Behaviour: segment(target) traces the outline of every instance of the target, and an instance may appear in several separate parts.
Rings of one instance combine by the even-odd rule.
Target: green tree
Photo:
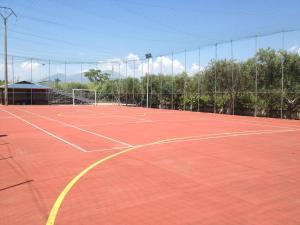
[[[108,81],[109,77],[109,74],[108,73],[104,73],[100,70],[90,69],[90,70],[84,73],[84,76],[91,82],[95,84],[98,84]]]

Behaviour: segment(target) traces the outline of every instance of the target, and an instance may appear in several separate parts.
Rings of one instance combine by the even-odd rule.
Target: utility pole
[[[4,7],[0,7],[0,14],[3,19],[4,25],[4,68],[5,86],[5,105],[8,105],[8,73],[7,56],[7,22],[9,17],[13,15],[16,17],[16,15],[12,9],[10,8]]]

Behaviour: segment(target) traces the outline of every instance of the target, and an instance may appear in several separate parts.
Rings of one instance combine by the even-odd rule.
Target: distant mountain
[[[114,80],[122,78],[126,78],[124,76],[119,74],[120,73],[114,72],[116,71],[112,72],[111,70],[107,70],[102,72],[105,73],[109,74],[109,78],[110,80]]]
[[[50,76],[50,81],[54,81],[57,79],[58,79],[62,82],[76,82],[81,83],[81,82],[85,84],[90,83],[90,82],[85,76],[80,73],[74,74],[68,74],[67,77],[62,73],[57,73]],[[105,73],[109,74],[109,79],[113,80],[121,78],[125,78],[125,77],[116,72],[113,72],[108,70],[102,72]],[[44,77],[44,78],[38,81],[38,83],[47,83],[49,79],[49,77]]]
[[[82,83],[80,82],[87,84],[85,83],[89,83],[89,80],[83,75],[79,73],[75,74],[68,74],[66,77],[65,74],[59,73],[50,75],[50,81],[54,81],[58,79],[62,82],[77,82]],[[48,82],[49,78],[49,77],[45,77],[38,82],[41,83]]]

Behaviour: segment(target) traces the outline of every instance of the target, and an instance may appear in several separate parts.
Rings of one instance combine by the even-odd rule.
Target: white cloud
[[[131,53],[130,52],[126,58],[128,60],[132,60],[135,61],[133,60],[137,61],[140,60],[139,56],[135,54]]]
[[[192,75],[198,73],[200,71],[204,71],[204,67],[202,67],[197,64],[192,64],[191,69],[190,67],[189,74]]]
[[[127,75],[132,77],[135,73],[136,78],[145,75],[148,71],[148,60],[140,60],[139,56],[133,53],[129,53],[123,60],[119,58],[113,58],[108,60],[104,62],[99,62],[98,67],[100,69],[103,71],[110,71],[114,68],[114,72],[118,73],[120,69],[121,76],[126,77],[126,62],[127,60]],[[162,71],[163,74],[172,74],[172,63],[173,65],[173,73],[178,74],[184,72],[185,69],[183,63],[176,59],[173,60],[173,64],[171,58],[164,56],[153,58],[149,60],[149,73],[154,74],[158,74]],[[199,65],[195,64],[192,64],[191,67],[186,69],[189,75],[193,75],[199,71]],[[203,70],[203,67],[200,67],[200,70]]]
[[[38,69],[41,65],[41,64],[36,62],[26,61],[27,62],[23,62],[21,65],[21,68],[26,71],[31,71],[32,68],[32,71],[34,71]]]
[[[168,57],[164,56],[160,57],[158,57],[150,60],[149,65],[149,73],[152,73],[157,74],[161,72],[165,74],[171,74],[172,70],[172,59]],[[173,60],[173,70],[174,74],[182,73],[184,71],[184,67],[180,61],[178,60]],[[148,71],[148,62],[144,62],[143,64],[140,64],[138,68],[141,74],[146,74]]]
[[[300,46],[299,45],[295,45],[288,49],[289,52],[295,53],[299,55],[300,55]]]

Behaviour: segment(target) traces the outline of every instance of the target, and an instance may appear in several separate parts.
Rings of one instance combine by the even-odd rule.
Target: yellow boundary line
[[[142,145],[138,145],[121,151],[106,157],[94,163],[85,169],[72,179],[60,194],[56,200],[50,212],[46,225],[54,225],[58,212],[63,201],[65,197],[72,188],[80,179],[82,177],[95,167],[102,163],[118,156],[143,147],[161,144],[165,144],[177,142],[194,141],[200,140],[211,139],[231,137],[244,136],[253,135],[268,134],[299,131],[299,129],[293,129],[291,130],[265,130],[237,132],[227,133],[212,134],[210,135],[194,136],[180,137],[162,140]]]
[[[71,189],[78,181],[78,180],[95,167],[100,164],[113,158],[117,156],[128,152],[138,148],[146,146],[147,144],[145,145],[141,145],[133,147],[111,155],[100,160],[91,165],[85,169],[74,178],[71,181],[64,189],[60,194],[53,206],[50,213],[46,224],[49,225],[54,225],[57,214],[60,207],[64,199],[67,194]]]

